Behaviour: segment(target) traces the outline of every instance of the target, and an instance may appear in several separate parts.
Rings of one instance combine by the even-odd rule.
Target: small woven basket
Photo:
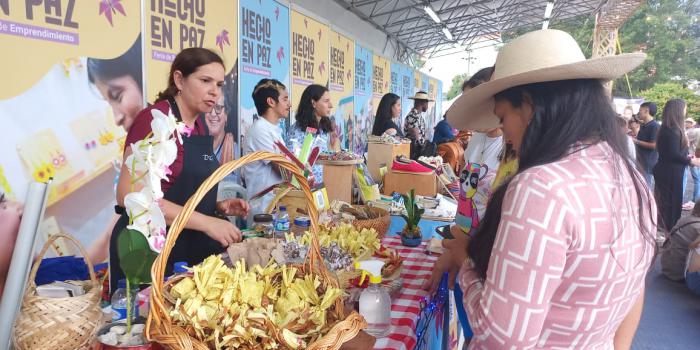
[[[77,350],[90,349],[96,333],[102,325],[103,316],[100,304],[101,286],[96,277],[93,266],[86,252],[80,243],[69,235],[58,234],[52,236],[45,244],[39,255],[35,259],[29,278],[22,305],[13,330],[12,339],[15,350]],[[91,281],[85,285],[88,289],[84,295],[71,297],[57,298],[41,297],[37,295],[36,290],[35,278],[42,259],[51,245],[59,238],[67,239],[78,247],[87,265]]]
[[[298,182],[307,199],[307,206],[311,224],[312,240],[310,250],[304,265],[304,273],[319,275],[321,282],[334,287],[338,287],[338,281],[326,268],[320,253],[320,248],[317,235],[318,229],[318,215],[308,183],[297,166],[283,156],[267,152],[255,152],[223,165],[210,176],[189,199],[181,211],[170,226],[165,245],[153,265],[151,272],[152,276],[151,307],[146,327],[146,334],[149,340],[157,342],[169,349],[178,350],[208,350],[206,344],[190,336],[185,329],[174,323],[170,315],[173,306],[166,298],[167,293],[164,287],[164,275],[168,258],[177,239],[197,206],[207,192],[227,175],[244,165],[257,161],[269,161],[291,172]],[[306,347],[310,350],[337,350],[346,342],[355,338],[362,329],[367,327],[365,320],[357,312],[352,312],[343,319],[345,312],[343,308],[343,301],[339,298],[329,310],[336,318],[342,320],[333,325],[330,331]],[[277,331],[271,323],[268,334],[273,334]]]
[[[377,231],[379,240],[383,239],[388,231],[391,223],[391,217],[388,211],[380,208],[374,207],[369,207],[368,210],[379,215],[379,217],[372,219],[361,220],[357,220],[352,221],[352,225],[359,230],[366,229],[374,229]]]

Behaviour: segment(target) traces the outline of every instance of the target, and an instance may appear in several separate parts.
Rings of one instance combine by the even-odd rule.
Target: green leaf
[[[119,263],[122,270],[125,274],[130,283],[135,285],[151,283],[151,268],[157,256],[157,254],[151,250],[147,240],[141,232],[134,230],[125,228],[119,234],[117,241],[117,250],[119,258]]]

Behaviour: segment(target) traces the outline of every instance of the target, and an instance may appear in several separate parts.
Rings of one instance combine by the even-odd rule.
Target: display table
[[[423,325],[423,320],[419,320],[421,313],[421,300],[428,295],[422,288],[423,283],[431,277],[434,263],[437,259],[437,255],[426,253],[426,244],[433,236],[436,227],[444,225],[444,222],[421,220],[419,225],[423,233],[424,242],[419,247],[411,248],[403,246],[397,233],[401,231],[406,222],[400,217],[393,216],[388,235],[381,241],[384,245],[397,251],[404,258],[401,276],[403,285],[400,294],[392,299],[391,324],[391,330],[388,336],[377,340],[374,349],[388,350],[435,349],[445,349],[454,348],[454,337],[449,330],[457,328],[449,320],[454,304],[452,300],[446,303],[442,310],[436,310],[433,318],[429,320],[427,326]],[[424,342],[417,344],[417,337],[416,330],[420,322],[426,333]]]

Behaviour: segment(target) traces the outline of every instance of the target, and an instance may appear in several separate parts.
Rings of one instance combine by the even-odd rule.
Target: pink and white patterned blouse
[[[551,349],[558,348],[595,349],[613,349],[614,334],[642,292],[646,274],[654,254],[653,242],[646,241],[639,228],[637,195],[631,178],[621,164],[613,164],[611,147],[606,143],[599,143],[566,156],[558,161],[529,169],[516,176],[510,184],[503,202],[501,219],[489,263],[486,281],[481,282],[470,261],[463,263],[458,279],[464,292],[464,303],[474,334],[469,349]],[[656,217],[656,207],[651,199],[651,216],[645,215],[644,224],[655,234],[656,228],[650,217]],[[652,196],[647,188],[646,196]]]

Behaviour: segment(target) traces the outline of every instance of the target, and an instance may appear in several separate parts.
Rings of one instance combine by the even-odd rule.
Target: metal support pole
[[[43,217],[48,191],[48,184],[34,182],[29,185],[21,222],[14,249],[0,307],[0,348],[9,350],[13,326],[21,305],[33,255],[35,241],[38,229]]]

